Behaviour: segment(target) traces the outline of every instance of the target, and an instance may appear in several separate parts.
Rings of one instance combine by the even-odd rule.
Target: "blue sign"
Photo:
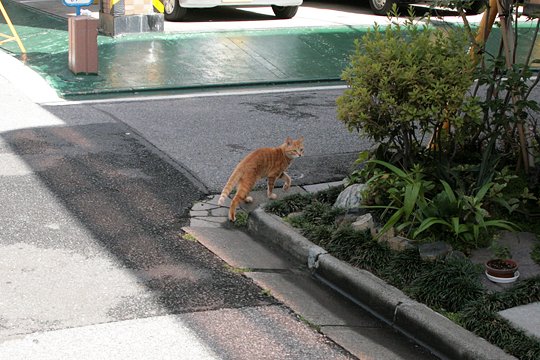
[[[92,4],[93,2],[93,0],[62,0],[62,1],[65,6],[72,7],[76,7],[76,15],[79,16],[80,14],[81,7],[88,6]]]

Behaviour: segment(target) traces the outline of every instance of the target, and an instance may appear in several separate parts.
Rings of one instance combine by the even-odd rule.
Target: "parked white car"
[[[302,3],[303,0],[163,0],[164,10],[164,18],[169,21],[180,21],[185,17],[188,8],[209,8],[219,6],[237,7],[254,6],[271,6],[276,17],[280,19],[289,19],[295,16],[299,7]]]
[[[429,0],[368,0],[371,8],[374,14],[377,15],[387,16],[390,11],[391,11],[394,4],[398,5],[399,8],[405,9],[407,5],[412,4],[423,4],[428,5],[437,3],[437,1]],[[466,13],[469,15],[475,15],[480,13],[484,11],[487,0],[471,0],[469,5],[466,9]],[[402,10],[401,13],[403,14],[407,14],[406,10]]]

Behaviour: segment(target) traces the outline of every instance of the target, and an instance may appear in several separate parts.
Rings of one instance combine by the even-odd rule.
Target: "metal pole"
[[[1,1],[1,0],[0,1],[0,11],[2,12],[4,19],[5,19],[10,30],[13,35],[10,39],[11,40],[15,40],[17,43],[20,49],[23,54],[27,52],[26,51],[9,17]]]

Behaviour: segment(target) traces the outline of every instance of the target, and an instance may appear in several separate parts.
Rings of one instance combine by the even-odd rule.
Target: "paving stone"
[[[304,190],[310,193],[314,193],[334,187],[343,186],[344,182],[344,180],[340,181],[324,183],[319,184],[307,185],[302,186]]]
[[[509,321],[515,327],[524,331],[528,334],[537,337],[540,341],[540,302],[537,302],[508,309],[499,312],[500,315]]]
[[[221,223],[208,221],[206,220],[210,218],[205,217],[203,218],[195,217],[190,219],[190,226],[197,227],[205,227],[218,228],[222,228]]]
[[[216,194],[218,195],[213,195],[209,196],[207,200],[203,202],[213,205],[218,205],[219,197],[220,199],[220,194]]]
[[[210,210],[210,216],[217,217],[226,217],[228,216],[229,208],[227,207],[221,207],[219,208],[218,208]]]
[[[207,217],[208,215],[208,211],[204,210],[191,210],[190,213],[190,217]]]
[[[199,202],[194,204],[191,210],[194,211],[211,210],[219,207],[219,205],[216,205],[204,202]]]
[[[211,223],[223,224],[229,221],[228,220],[228,219],[229,218],[221,216],[223,217],[205,217],[204,220]],[[202,217],[201,219],[203,219]]]

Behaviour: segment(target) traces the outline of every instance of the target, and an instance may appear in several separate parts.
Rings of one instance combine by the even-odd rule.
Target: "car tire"
[[[385,16],[390,12],[392,8],[394,3],[398,3],[397,2],[396,0],[369,0],[369,4],[372,10],[372,12],[376,15],[381,15]]]
[[[276,17],[280,19],[289,19],[293,18],[296,14],[298,10],[298,6],[282,6],[272,5],[272,9]]]
[[[186,15],[187,11],[187,9],[180,6],[179,1],[180,0],[163,0],[164,10],[164,16],[165,20],[170,21],[179,21],[183,19]]]

